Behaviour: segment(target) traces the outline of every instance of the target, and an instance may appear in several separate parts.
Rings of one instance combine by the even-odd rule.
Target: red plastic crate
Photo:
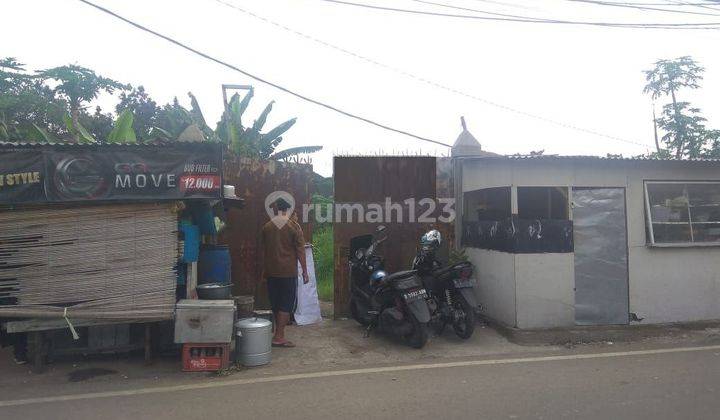
[[[230,345],[227,343],[184,343],[182,351],[182,357],[183,371],[190,372],[217,371],[229,367],[230,353]]]

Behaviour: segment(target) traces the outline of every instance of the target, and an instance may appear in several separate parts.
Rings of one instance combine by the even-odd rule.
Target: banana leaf
[[[0,141],[4,141],[9,140],[9,134],[7,128],[8,128],[4,121],[5,120],[0,119]],[[1,118],[3,116],[1,115],[0,115]]]
[[[302,154],[307,154],[314,153],[318,151],[322,150],[323,146],[302,146],[298,147],[295,147],[283,150],[270,156],[270,159],[279,160],[285,159],[291,156]]]
[[[292,127],[296,122],[298,118],[294,118],[280,124],[266,133],[262,135],[263,139],[269,142],[279,137]]]
[[[190,97],[191,101],[191,105],[190,114],[195,124],[202,128],[207,126],[206,122],[201,110],[198,102],[196,98],[192,93],[193,92],[188,92],[188,96]]]
[[[263,111],[259,117],[254,123],[252,129],[255,131],[260,132],[266,122],[268,116],[272,109],[274,102],[275,101],[271,101],[266,107]]]
[[[249,105],[250,101],[254,95],[254,91],[250,90],[243,98],[241,102],[239,102],[236,110],[238,122],[241,126],[241,118],[244,113]],[[237,94],[233,95],[239,97],[239,95]]]
[[[173,138],[172,134],[169,132],[159,127],[155,126],[153,126],[150,130],[148,134],[149,138],[151,139],[172,140]]]
[[[125,109],[120,114],[115,122],[114,126],[108,136],[107,141],[110,143],[136,143],[137,141],[135,133],[132,127],[134,117],[130,109]]]
[[[27,132],[27,136],[29,140],[36,142],[45,143],[53,143],[55,140],[48,132],[34,123],[33,123],[30,128]]]
[[[66,127],[69,132],[74,135],[78,135],[79,142],[87,144],[90,143],[96,143],[96,139],[89,133],[87,129],[78,122],[77,127],[73,124],[72,118],[69,113],[65,113],[63,117]]]

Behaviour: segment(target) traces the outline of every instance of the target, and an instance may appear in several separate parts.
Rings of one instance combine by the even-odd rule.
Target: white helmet
[[[440,232],[436,230],[431,230],[423,235],[421,239],[421,245],[424,247],[438,248],[440,246],[442,239]]]

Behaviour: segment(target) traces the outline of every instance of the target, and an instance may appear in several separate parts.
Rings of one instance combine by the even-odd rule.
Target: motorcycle
[[[377,254],[378,246],[387,239],[384,226],[380,226],[375,235],[365,235],[351,239],[349,264],[351,272],[351,285],[350,308],[352,317],[362,325],[367,327],[367,333],[376,328],[382,332],[402,337],[409,346],[416,348],[422,348],[428,340],[427,324],[430,319],[430,314],[426,300],[427,293],[415,271],[402,271],[388,275],[384,270],[384,259]]]
[[[441,237],[439,231],[433,230],[422,236],[420,250],[413,260],[412,269],[417,271],[429,295],[429,305],[431,313],[430,325],[434,327],[436,333],[440,335],[448,324],[452,326],[457,336],[464,340],[472,336],[475,326],[475,309],[479,306],[474,291],[476,280],[472,277],[473,269],[471,263],[464,261],[444,267],[435,255],[440,245]]]

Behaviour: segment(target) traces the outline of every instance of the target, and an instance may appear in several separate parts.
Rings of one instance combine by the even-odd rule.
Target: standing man
[[[284,335],[291,314],[295,309],[297,297],[297,265],[299,260],[302,269],[303,283],[309,283],[305,254],[303,233],[299,224],[292,220],[289,213],[291,206],[286,200],[280,198],[272,204],[277,214],[263,226],[261,233],[261,242],[260,251],[263,274],[267,281],[268,294],[275,320],[275,332],[271,344],[276,347],[295,347],[293,343],[287,340]]]

